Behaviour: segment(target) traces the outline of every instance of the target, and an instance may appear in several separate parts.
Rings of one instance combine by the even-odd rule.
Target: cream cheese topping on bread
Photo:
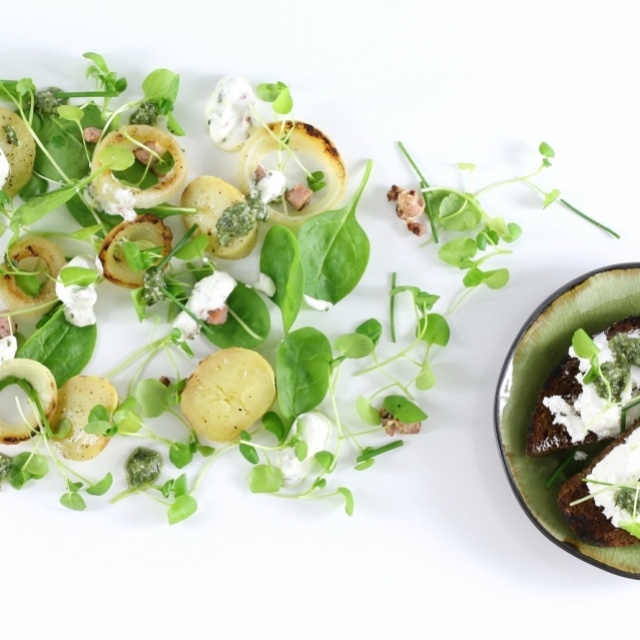
[[[587,358],[579,358],[579,370],[575,377],[582,390],[572,404],[558,394],[543,398],[542,403],[553,414],[553,423],[563,425],[568,433],[573,444],[582,443],[590,431],[600,438],[614,437],[620,433],[621,409],[640,389],[640,367],[632,365],[630,369],[630,381],[621,393],[620,401],[614,403],[599,395],[595,384],[584,384],[584,377],[592,366]],[[600,364],[614,361],[614,355],[609,347],[609,342],[604,331],[593,337],[593,341],[600,350],[598,357]],[[627,333],[629,337],[640,338],[640,330]],[[569,350],[569,357],[577,358],[572,346]]]
[[[587,487],[596,505],[602,508],[604,514],[616,528],[622,523],[630,523],[634,518],[633,509],[630,511],[619,504],[617,498],[621,485],[629,487],[633,489],[640,479],[640,430],[636,429],[626,440],[616,446],[594,466],[593,470],[588,474]],[[636,519],[640,519],[640,513],[636,513]]]

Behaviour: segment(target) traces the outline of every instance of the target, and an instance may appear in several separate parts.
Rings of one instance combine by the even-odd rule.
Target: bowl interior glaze
[[[557,482],[550,490],[544,484],[567,454],[537,458],[527,458],[524,453],[526,436],[534,407],[542,386],[555,367],[567,353],[574,331],[580,327],[591,333],[600,331],[614,322],[629,316],[640,315],[640,262],[609,266],[586,274],[563,286],[537,308],[521,330],[509,352],[500,376],[495,401],[495,421],[497,438],[508,478],[519,502],[529,517],[547,537],[574,556],[615,574],[640,580],[640,545],[619,549],[608,549],[587,544],[578,539],[562,517],[556,505],[556,499],[561,482]]]

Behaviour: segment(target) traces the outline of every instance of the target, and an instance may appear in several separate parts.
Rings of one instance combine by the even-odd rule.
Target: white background
[[[339,480],[354,491],[357,511],[348,519],[338,501],[295,502],[250,494],[245,485],[246,464],[235,454],[214,467],[200,491],[200,514],[173,528],[150,500],[130,500],[115,506],[95,502],[81,515],[59,507],[60,478],[17,492],[7,487],[0,495],[2,637],[90,639],[167,638],[421,638],[483,633],[498,637],[620,636],[634,627],[638,584],[581,562],[553,545],[529,522],[509,488],[495,442],[492,408],[497,378],[511,342],[533,309],[561,284],[595,267],[638,259],[639,42],[636,3],[579,1],[359,2],[328,0],[321,2],[124,2],[97,3],[33,0],[27,8],[15,2],[3,7],[0,78],[32,77],[37,84],[63,83],[67,89],[85,85],[83,52],[96,51],[129,80],[132,91],[152,68],[167,67],[182,75],[177,117],[185,122],[192,178],[204,172],[233,177],[233,159],[212,152],[201,116],[207,96],[220,76],[235,72],[255,82],[282,80],[292,86],[296,115],[326,131],[342,151],[355,190],[367,157],[375,164],[358,216],[372,238],[372,264],[357,293],[320,320],[333,331],[348,330],[370,314],[385,317],[389,273],[441,296],[444,311],[459,289],[459,273],[439,265],[432,247],[420,248],[398,223],[384,193],[393,182],[412,186],[412,174],[394,144],[404,140],[433,184],[461,185],[455,162],[476,162],[475,186],[530,171],[538,165],[537,146],[544,139],[557,151],[554,165],[538,181],[545,188],[559,187],[567,199],[623,235],[616,241],[556,205],[542,212],[538,195],[523,186],[508,187],[483,200],[490,212],[518,222],[525,231],[511,255],[494,264],[511,269],[511,283],[502,291],[476,290],[451,317],[452,344],[433,357],[438,385],[421,399],[430,416],[419,436],[363,474],[347,470]],[[126,323],[132,316],[103,306],[100,345],[90,370],[102,373],[149,331]],[[348,415],[357,389],[346,375],[341,390]]]

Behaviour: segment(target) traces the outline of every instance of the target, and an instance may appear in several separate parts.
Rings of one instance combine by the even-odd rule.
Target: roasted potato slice
[[[111,230],[104,240],[98,255],[103,267],[104,277],[113,283],[120,286],[133,289],[143,285],[144,271],[133,271],[126,260],[122,247],[123,242],[128,241],[138,244],[140,249],[159,248],[161,257],[171,252],[173,235],[171,230],[161,219],[148,214],[137,216],[135,220],[122,222]]]
[[[181,409],[188,423],[198,434],[213,441],[228,442],[238,437],[241,431],[245,430],[258,420],[268,411],[275,399],[275,383],[273,370],[268,362],[258,353],[247,349],[234,347],[216,351],[200,362],[187,381],[181,397]]]
[[[10,246],[5,254],[4,271],[0,277],[0,296],[9,310],[27,312],[22,315],[35,315],[44,313],[56,302],[55,281],[61,268],[66,265],[66,260],[60,248],[49,240],[35,236],[22,238]],[[18,286],[14,272],[16,267],[21,270],[43,274],[42,283],[37,295],[30,295]]]
[[[221,179],[213,176],[202,176],[190,182],[183,193],[180,206],[198,209],[196,214],[184,214],[183,219],[188,229],[195,224],[198,228],[198,233],[207,235],[209,239],[208,249],[216,256],[228,259],[237,259],[247,256],[256,245],[259,232],[258,223],[254,224],[251,230],[245,235],[234,238],[226,247],[219,242],[216,225],[223,212],[234,204],[244,202],[245,198],[238,189]]]
[[[80,375],[70,378],[58,391],[58,405],[51,422],[54,431],[61,421],[67,419],[70,423],[70,429],[64,438],[52,441],[56,448],[64,458],[76,461],[82,461],[92,459],[102,451],[108,443],[110,438],[104,435],[87,433],[84,428],[88,422],[90,413],[96,405],[102,405],[111,413],[118,407],[118,393],[108,380],[95,376]]]
[[[31,177],[35,159],[36,151],[35,141],[26,124],[19,115],[3,107],[0,107],[0,148],[9,162],[10,172],[6,183],[0,186],[11,198],[15,195],[24,187]]]
[[[41,406],[49,422],[55,413],[57,402],[57,386],[53,375],[48,368],[37,361],[23,358],[15,358],[3,362],[0,366],[0,389],[16,384],[15,380],[23,380],[31,386],[37,395]],[[29,439],[40,426],[40,416],[30,408],[25,407],[23,412],[26,420],[19,420],[15,423],[0,417],[0,443],[7,444],[12,444]],[[9,408],[4,403],[0,410],[5,410]]]

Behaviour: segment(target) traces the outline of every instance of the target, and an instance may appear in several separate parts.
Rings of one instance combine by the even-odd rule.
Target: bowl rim
[[[569,554],[589,564],[612,574],[631,579],[640,580],[640,573],[631,573],[605,563],[585,555],[574,545],[560,540],[553,535],[549,531],[537,518],[520,492],[505,451],[501,430],[501,412],[500,408],[501,392],[506,376],[521,341],[524,336],[548,307],[563,295],[600,273],[635,269],[640,270],[640,262],[627,262],[613,264],[597,268],[576,277],[557,289],[545,298],[531,313],[517,334],[508,351],[498,377],[498,381],[494,398],[494,432],[502,464],[510,486],[519,504],[529,519],[544,536]]]

